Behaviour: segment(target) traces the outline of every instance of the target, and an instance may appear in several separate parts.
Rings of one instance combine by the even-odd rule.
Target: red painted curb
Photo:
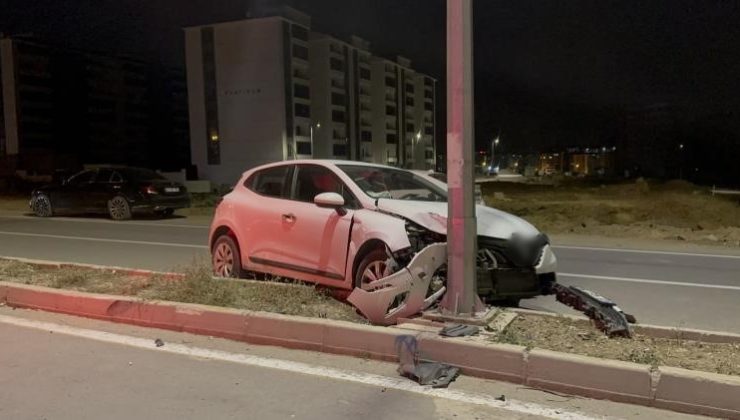
[[[536,349],[528,352],[520,346],[486,343],[479,338],[443,338],[431,333],[415,332],[337,321],[160,301],[143,301],[129,297],[95,294],[0,282],[0,301],[12,307],[36,309],[111,321],[219,337],[259,344],[277,345],[290,348],[320,351],[397,362],[396,341],[398,337],[411,335],[416,338],[419,359],[446,363],[459,367],[468,375],[521,383],[547,390],[562,391],[572,394],[659,407],[699,414],[719,415],[740,419],[740,378],[671,368],[660,368],[662,375],[650,371],[649,366]]]

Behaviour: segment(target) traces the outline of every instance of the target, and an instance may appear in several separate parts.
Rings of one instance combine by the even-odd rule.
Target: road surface
[[[247,344],[180,333],[122,325],[35,311],[14,310],[0,307],[0,418],[7,419],[225,419],[462,419],[617,418],[660,418],[666,420],[696,418],[690,416],[643,407],[555,395],[512,384],[460,376],[448,389],[434,390],[420,386],[398,375],[393,364],[339,356]],[[154,345],[157,338],[164,344],[160,347]],[[497,400],[503,394],[506,401]]]
[[[740,333],[740,319],[737,315],[737,304],[740,300],[740,256],[568,246],[555,243],[555,250],[559,259],[559,279],[560,283],[584,286],[614,300],[626,311],[635,315],[640,322],[671,327],[708,329]],[[184,267],[196,261],[208,262],[207,240],[208,218],[178,218],[163,220],[142,220],[115,222],[104,219],[74,218],[59,218],[43,219],[19,215],[0,216],[0,256],[5,256],[161,270],[171,270]],[[521,302],[523,307],[567,313],[573,313],[549,296]]]

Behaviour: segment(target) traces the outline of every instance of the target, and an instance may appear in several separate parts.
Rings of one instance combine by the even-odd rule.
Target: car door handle
[[[294,214],[293,213],[289,213],[287,214],[283,214],[282,217],[284,221],[286,221],[290,222],[295,221],[296,218]]]

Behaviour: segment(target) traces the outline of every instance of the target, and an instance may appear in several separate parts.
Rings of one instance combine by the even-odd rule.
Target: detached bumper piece
[[[632,331],[629,324],[637,322],[632,315],[626,314],[612,301],[588,290],[575,286],[566,286],[556,283],[551,286],[558,301],[570,307],[583,313],[593,321],[596,327],[610,337],[619,336],[630,338],[632,337]]]

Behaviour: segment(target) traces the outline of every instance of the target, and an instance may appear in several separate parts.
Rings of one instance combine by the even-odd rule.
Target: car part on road
[[[447,288],[443,287],[428,295],[429,287],[432,281],[434,273],[447,262],[447,256],[446,243],[437,243],[428,246],[416,254],[406,266],[384,278],[363,284],[363,288],[355,288],[346,300],[352,304],[372,323],[382,325],[390,325],[395,323],[398,318],[414,315],[428,308],[438,301]]]
[[[424,386],[428,385],[434,388],[438,388],[447,387],[460,373],[459,368],[444,364],[435,362],[418,362],[418,343],[415,337],[411,335],[403,335],[396,337],[395,342],[396,351],[399,361],[399,366],[397,370],[402,376],[409,378]]]
[[[632,331],[629,324],[636,322],[634,316],[624,313],[614,302],[591,291],[575,286],[566,286],[556,283],[551,286],[558,301],[583,313],[587,316],[594,322],[596,327],[610,337],[619,336],[632,338]]]
[[[108,208],[110,217],[114,220],[127,220],[131,218],[131,209],[128,201],[125,197],[118,195],[108,201]]]
[[[453,324],[445,327],[440,330],[439,335],[447,337],[458,337],[476,335],[479,331],[479,327],[471,325],[457,324]]]

